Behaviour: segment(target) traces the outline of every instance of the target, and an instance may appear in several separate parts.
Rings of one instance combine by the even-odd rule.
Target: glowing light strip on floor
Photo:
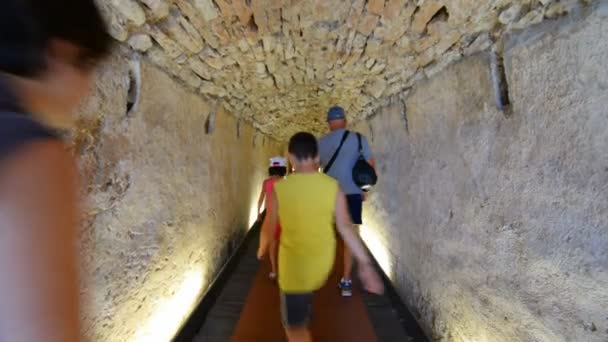
[[[360,227],[360,234],[361,238],[365,243],[372,254],[380,266],[386,274],[392,281],[393,278],[393,272],[391,260],[390,256],[385,245],[381,240],[379,235],[377,234],[375,230],[367,226],[364,225]]]
[[[193,305],[197,302],[197,298],[201,292],[203,284],[203,273],[200,271],[189,271],[185,276],[183,281],[178,289],[170,296],[163,298],[159,301],[156,309],[150,318],[136,334],[134,341],[141,342],[154,342],[171,341],[176,334],[178,329],[193,309]]]

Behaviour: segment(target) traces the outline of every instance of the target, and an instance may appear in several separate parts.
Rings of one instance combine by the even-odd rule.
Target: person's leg
[[[351,252],[349,248],[345,245],[344,248],[344,268],[343,277],[342,279],[349,281],[352,279],[353,257]]]
[[[306,327],[304,328],[287,328],[285,329],[287,337],[289,342],[312,342],[312,337],[308,328]]]
[[[351,251],[347,246],[344,246],[344,273],[339,285],[342,291],[342,296],[352,296],[352,280],[353,258]],[[347,195],[347,199],[348,207],[353,225],[353,229],[358,232],[358,226],[362,224],[362,207],[363,197],[360,195]]]
[[[345,244],[344,247],[344,254],[343,258],[344,258],[343,264],[344,268],[344,272],[339,284],[339,288],[341,289],[341,295],[344,297],[348,297],[352,296],[352,277],[351,279],[353,264],[353,258],[352,254],[349,249]]]
[[[273,236],[272,240],[271,238],[270,251],[271,273],[269,274],[269,278],[273,280],[276,279],[277,275],[277,246],[278,242]]]
[[[268,241],[267,240],[267,234],[264,230],[264,226],[262,225],[260,229],[259,240],[259,244],[257,252],[257,256],[258,260],[262,259],[266,253]]]
[[[281,291],[281,309],[282,319],[286,334],[288,338],[289,342],[312,342],[312,337],[309,328],[309,322],[312,311],[312,303],[313,293],[296,294],[286,294]]]
[[[281,227],[279,223],[273,235],[272,239],[273,243],[271,246],[271,262],[272,272],[270,276],[271,279],[276,279],[277,275],[278,265],[278,251],[280,239],[281,231]]]

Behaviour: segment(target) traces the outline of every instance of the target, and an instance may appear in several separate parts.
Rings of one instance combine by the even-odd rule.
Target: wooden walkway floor
[[[268,279],[269,265],[267,261],[258,262],[255,256],[257,245],[257,239],[250,239],[245,246],[246,250],[238,265],[221,292],[194,341],[199,342],[258,342],[287,342],[280,320],[280,311],[279,290],[276,283]],[[350,298],[341,298],[337,285],[339,274],[336,266],[332,275],[325,286],[315,294],[314,305],[314,312],[311,326],[315,342],[358,342],[409,342],[427,341],[417,331],[408,335],[390,300],[385,296],[379,296],[363,293],[357,285],[354,289],[354,296]],[[335,265],[341,265],[340,248]]]

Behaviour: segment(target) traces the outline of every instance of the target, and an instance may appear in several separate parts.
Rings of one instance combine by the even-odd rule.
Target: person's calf
[[[285,293],[281,292],[281,312],[283,324],[284,327],[290,342],[297,341],[311,341],[309,329],[309,324],[312,314],[312,309],[313,293]]]
[[[289,342],[312,342],[312,337],[309,328],[306,326],[302,327],[286,327],[285,329],[287,337]]]
[[[349,249],[345,246],[344,247],[344,252],[343,259],[344,257],[343,263],[344,261],[344,270],[343,279],[349,281],[352,279],[353,257],[353,256]]]
[[[278,244],[276,240],[272,238],[271,242],[272,240],[270,247],[270,253],[271,273],[271,278],[273,278],[272,276],[273,274],[275,278],[276,277],[277,271],[277,264],[278,248]]]

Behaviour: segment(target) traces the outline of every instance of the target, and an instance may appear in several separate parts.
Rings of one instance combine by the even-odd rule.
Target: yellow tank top
[[[315,291],[324,285],[333,267],[336,250],[336,242],[334,230],[334,218],[335,204],[339,185],[334,179],[321,173],[296,173],[275,184],[275,191],[278,201],[278,212],[280,223],[282,228],[279,249],[279,286],[282,291],[288,293],[303,293]]]

